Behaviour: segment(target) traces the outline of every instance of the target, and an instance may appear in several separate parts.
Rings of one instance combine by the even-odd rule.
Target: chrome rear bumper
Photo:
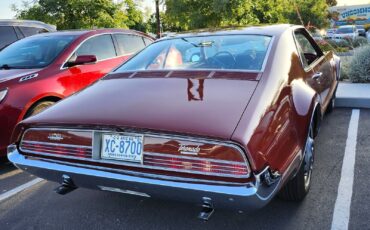
[[[179,182],[160,179],[149,178],[108,172],[95,169],[90,169],[66,165],[59,163],[54,163],[28,158],[18,152],[16,148],[8,148],[8,158],[14,165],[23,170],[32,174],[50,181],[61,182],[63,175],[69,176],[77,187],[81,187],[93,189],[114,191],[163,199],[168,199],[194,203],[202,205],[204,200],[210,201],[214,208],[222,208],[246,211],[257,209],[262,207],[267,204],[279,189],[281,185],[281,181],[279,178],[273,185],[268,186],[260,182],[260,176],[256,174],[256,182],[239,185],[223,185],[186,182]]]

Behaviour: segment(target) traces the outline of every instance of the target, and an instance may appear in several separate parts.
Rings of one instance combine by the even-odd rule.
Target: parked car
[[[362,25],[356,25],[356,28],[359,35],[360,36],[366,37],[366,31],[364,26]]]
[[[41,33],[50,32],[54,32],[56,31],[56,27],[51,25],[46,24],[42,22],[37,21],[21,20],[0,20],[0,50],[12,43],[23,38],[33,35]]]
[[[335,35],[336,29],[334,28],[329,28],[331,29],[327,29],[326,33],[326,37],[329,39],[333,39],[334,35]]]
[[[142,33],[126,30],[103,29],[90,31],[70,31],[41,34],[29,37],[16,42],[5,48],[0,54],[0,157],[6,157],[6,148],[9,144],[11,133],[18,122],[38,112],[64,98],[86,87],[102,77],[118,66],[133,54],[152,42],[152,38]]]
[[[56,190],[60,194],[65,194],[79,187],[197,203],[203,206],[199,218],[208,219],[215,208],[229,208],[237,210],[252,210],[264,206],[280,191],[281,197],[290,200],[302,200],[310,189],[314,157],[314,144],[324,112],[332,110],[339,73],[339,58],[331,52],[323,53],[308,32],[302,26],[277,25],[233,30],[225,30],[177,35],[159,40],[146,48],[95,84],[17,125],[8,152],[9,160],[25,171],[45,179],[62,183]]]
[[[348,25],[344,26],[340,26],[336,31],[334,36],[334,40],[337,42],[338,42],[344,39],[349,38],[353,40],[357,38],[359,35],[358,30],[357,32],[356,26],[352,25]]]

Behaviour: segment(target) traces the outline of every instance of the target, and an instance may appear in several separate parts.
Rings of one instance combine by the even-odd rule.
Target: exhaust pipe
[[[202,200],[203,200],[202,209],[198,216],[198,218],[204,221],[208,221],[214,212],[214,209],[212,203],[211,198],[207,197],[203,197]]]
[[[76,189],[77,187],[73,182],[70,176],[63,174],[62,177],[62,181],[61,185],[57,187],[54,191],[59,194],[62,195],[64,195]]]

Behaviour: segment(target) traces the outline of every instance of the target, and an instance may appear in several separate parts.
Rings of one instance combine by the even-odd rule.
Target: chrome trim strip
[[[245,166],[245,163],[243,163],[235,161],[220,160],[207,158],[197,157],[184,156],[174,155],[165,154],[149,152],[144,152],[144,155],[151,156],[156,156],[170,158],[188,159],[191,160],[203,160],[218,163],[233,164],[243,166]]]
[[[48,145],[51,146],[62,146],[66,147],[77,148],[92,149],[92,147],[90,146],[80,145],[64,144],[44,142],[36,141],[23,141],[23,137],[22,136],[22,140],[20,145],[22,145],[23,142],[27,144],[27,143],[32,144]],[[32,129],[28,129],[25,133],[29,130],[30,130]]]
[[[220,172],[218,172],[210,171],[209,173],[217,174],[218,175],[227,174],[227,173],[231,174],[237,172],[237,170],[232,170],[232,167],[230,170],[226,168],[224,169],[218,169],[216,170]],[[174,166],[182,166],[177,164],[172,164],[162,163],[150,160],[145,162],[152,164],[156,164],[157,167],[162,167],[159,165]],[[196,170],[196,171],[201,173],[206,172],[207,174],[207,171],[202,171],[203,167],[204,166],[196,166],[192,165],[191,168],[192,168],[191,171]],[[237,175],[239,175],[238,173]]]
[[[58,154],[62,154],[71,155],[81,153],[77,150],[69,150],[65,151],[50,149],[45,148],[31,147],[23,147],[23,149],[29,149],[25,151],[42,151],[40,152],[46,151],[48,153],[52,154],[54,153],[60,155]],[[91,151],[85,151],[84,154],[93,156],[92,155]]]

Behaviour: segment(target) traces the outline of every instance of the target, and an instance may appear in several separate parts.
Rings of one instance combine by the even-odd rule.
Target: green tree
[[[291,4],[286,5],[286,16],[289,22],[293,24],[301,24],[301,18],[303,23],[306,27],[311,27],[322,28],[328,26],[329,23],[328,18],[328,6],[325,0],[290,0],[287,2]]]
[[[327,5],[331,7],[332,6],[336,6],[337,4],[337,0],[326,0]]]
[[[58,29],[70,29],[93,28],[127,28],[131,27],[137,29],[142,29],[146,27],[139,27],[143,24],[141,15],[137,8],[136,4],[131,0],[124,0],[116,3],[112,0],[39,0],[32,4],[24,3],[23,7],[19,8],[13,5],[13,10],[16,11],[16,17],[19,19],[24,19],[39,20],[51,24],[56,25]]]
[[[232,26],[241,25],[251,23],[258,23],[258,20],[253,13],[253,2],[250,0],[165,0],[166,11],[166,15],[171,23],[171,27],[175,27],[184,30],[209,27]]]
[[[183,30],[229,26],[241,26],[251,24],[289,23],[296,24],[301,24],[300,15],[305,26],[312,25],[319,27],[323,27],[327,25],[328,7],[326,0],[165,0],[166,11],[165,15],[167,18],[167,25],[171,28],[176,28],[179,30]]]

